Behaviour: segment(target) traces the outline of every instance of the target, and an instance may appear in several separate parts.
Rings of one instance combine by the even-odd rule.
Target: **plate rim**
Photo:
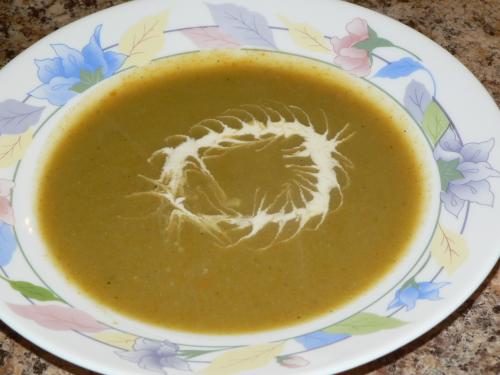
[[[375,356],[367,354],[363,357],[366,357],[358,365],[368,362],[393,351],[403,346],[419,337],[445,319],[450,315],[467,300],[472,293],[479,287],[495,267],[496,262],[492,262],[488,267],[483,268],[481,273],[475,277],[475,282],[469,284],[469,288],[464,292],[461,293],[461,297],[453,299],[454,303],[442,311],[433,315],[432,323],[428,323],[423,327],[410,336],[406,334],[401,338],[399,343],[394,344],[388,348],[386,343],[384,347],[376,350],[377,354]],[[370,13],[377,17],[383,17],[385,22],[397,23],[399,27],[403,26],[412,32],[424,38],[426,43],[432,42],[433,46],[440,48],[440,53],[444,53],[454,61],[454,65],[458,67],[462,70],[461,74],[467,75],[467,79],[472,80],[478,91],[482,90],[481,98],[486,101],[485,97],[489,97],[491,102],[488,104],[497,106],[490,94],[471,72],[457,59],[453,57],[450,53],[426,36],[391,18],[369,9],[364,8],[354,4],[347,5],[360,9],[364,13]],[[49,34],[35,43],[27,50],[18,55],[2,68],[2,73],[22,59],[28,54],[30,50],[39,45],[46,44],[48,40],[53,39],[55,35],[63,34],[73,27],[75,23],[80,23],[84,24],[97,15],[109,12],[116,12],[118,8],[124,8],[128,7],[130,3],[123,3],[92,14],[75,21],[59,29],[54,33]],[[63,356],[58,352],[48,349],[46,343],[35,336],[33,337],[29,329],[25,330],[15,324],[15,318],[11,323],[2,315],[2,319],[5,323],[30,341],[60,357],[66,358],[71,362],[86,368],[96,369],[98,367],[92,367],[80,361],[77,357],[73,358],[70,352]],[[173,1],[167,4],[172,5],[177,2]],[[148,1],[142,0],[141,3],[149,3]],[[0,79],[3,77],[0,72]],[[349,366],[343,369],[351,368]],[[319,369],[316,371],[323,371]]]

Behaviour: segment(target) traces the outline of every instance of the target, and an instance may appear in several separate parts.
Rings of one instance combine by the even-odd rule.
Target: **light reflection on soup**
[[[322,63],[275,53],[251,51],[239,52],[204,52],[173,57],[134,72],[89,97],[60,124],[65,129],[45,160],[39,181],[38,214],[41,230],[53,259],[71,281],[97,301],[131,317],[160,326],[193,332],[234,333],[270,329],[303,322],[338,308],[367,290],[401,259],[421,222],[427,179],[404,128],[396,123],[403,118],[388,111],[344,74]]]

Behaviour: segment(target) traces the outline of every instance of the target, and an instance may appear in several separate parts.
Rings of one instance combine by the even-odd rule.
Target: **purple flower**
[[[440,299],[439,293],[439,289],[449,284],[445,282],[440,283],[428,282],[421,282],[417,283],[412,279],[404,285],[401,289],[397,291],[394,300],[389,304],[388,309],[398,308],[404,306],[407,312],[415,307],[417,300],[429,300],[434,301]]]
[[[176,344],[172,343],[167,340],[159,341],[142,338],[138,338],[133,346],[133,350],[116,352],[117,355],[126,360],[137,363],[140,368],[165,374],[167,375],[166,368],[172,368],[184,371],[191,371],[190,367],[187,361],[176,356],[179,348]]]
[[[120,67],[126,59],[125,55],[109,51],[104,51],[100,42],[100,32],[103,25],[98,25],[95,30],[88,44],[83,48],[81,52],[64,44],[56,44],[50,45],[58,57],[39,60],[35,60],[38,70],[38,78],[43,83],[28,94],[41,100],[46,98],[52,105],[62,106],[73,97],[82,92],[96,83],[114,74]]]
[[[442,188],[441,199],[444,205],[445,209],[457,217],[467,202],[472,202],[484,205],[492,206],[494,201],[494,196],[487,178],[492,177],[499,177],[500,173],[491,166],[488,162],[489,155],[495,143],[493,138],[484,142],[463,144],[452,130],[448,129],[436,146],[434,153],[440,171]]]

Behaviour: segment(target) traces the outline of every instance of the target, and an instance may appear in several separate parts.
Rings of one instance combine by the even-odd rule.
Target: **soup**
[[[98,302],[132,318],[163,327],[199,333],[238,333],[277,328],[307,321],[341,307],[370,288],[403,257],[420,224],[429,183],[407,131],[407,118],[379,104],[375,95],[351,77],[324,63],[272,52],[242,51],[236,52],[199,52],[172,57],[126,74],[92,93],[61,122],[59,135],[43,163],[38,192],[38,221],[52,258],[69,280]]]

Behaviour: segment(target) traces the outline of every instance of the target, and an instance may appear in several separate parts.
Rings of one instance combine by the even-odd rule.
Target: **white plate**
[[[416,32],[384,16],[347,3],[321,0],[305,2],[299,0],[279,1],[175,1],[135,1],[100,12],[80,20],[48,36],[17,57],[0,72],[0,318],[34,343],[63,358],[98,372],[114,374],[146,374],[158,371],[173,374],[189,371],[222,374],[249,372],[256,374],[316,373],[321,374],[342,371],[365,363],[398,348],[430,329],[457,308],[478,286],[498,260],[500,244],[498,228],[500,209],[494,198],[500,191],[500,150],[494,146],[500,135],[500,117],[497,107],[471,73],[440,47]],[[241,337],[208,337],[158,329],[126,319],[95,305],[81,296],[54,273],[37,236],[36,224],[30,212],[34,188],[32,183],[37,158],[59,117],[95,88],[93,82],[119,74],[123,69],[175,54],[212,48],[255,48],[291,53],[324,61],[364,78],[363,84],[378,88],[382,94],[404,107],[431,143],[442,183],[439,221],[432,236],[428,233],[429,246],[395,270],[366,296],[337,313],[302,326]],[[82,70],[93,71],[100,69],[101,74],[81,74]],[[86,94],[76,92],[89,88]]]

